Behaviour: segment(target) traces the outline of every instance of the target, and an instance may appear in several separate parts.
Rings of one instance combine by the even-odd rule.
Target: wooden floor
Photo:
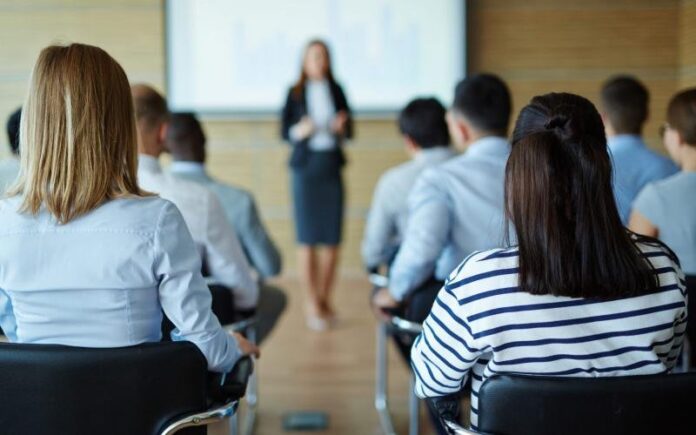
[[[314,410],[323,411],[329,414],[329,429],[312,434],[382,434],[373,402],[374,388],[375,331],[376,323],[368,306],[370,286],[365,278],[342,278],[336,290],[336,305],[341,321],[337,329],[326,332],[312,332],[304,325],[302,292],[295,279],[283,279],[277,283],[285,289],[289,300],[288,309],[273,334],[262,346],[262,356],[258,363],[260,378],[259,411],[256,435],[268,435],[284,433],[282,427],[283,416],[291,411]],[[393,419],[398,433],[407,433],[407,408],[408,374],[406,367],[390,343],[390,396]],[[422,435],[431,433],[425,410],[421,409]]]

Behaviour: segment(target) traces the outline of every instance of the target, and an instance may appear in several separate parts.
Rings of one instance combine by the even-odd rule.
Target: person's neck
[[[686,172],[696,172],[696,146],[688,145],[688,148],[684,150],[681,161],[681,169]]]
[[[607,128],[606,133],[607,138],[614,138],[622,136],[642,137],[642,133],[640,132],[637,133],[633,132],[616,132],[612,129],[608,129]]]

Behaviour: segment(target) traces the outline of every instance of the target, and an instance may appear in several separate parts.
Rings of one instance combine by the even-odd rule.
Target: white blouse
[[[327,80],[315,81],[309,80],[306,85],[306,99],[308,115],[314,123],[316,130],[309,140],[309,148],[314,151],[327,151],[336,148],[336,139],[330,128],[336,112],[330,90],[329,83]]]

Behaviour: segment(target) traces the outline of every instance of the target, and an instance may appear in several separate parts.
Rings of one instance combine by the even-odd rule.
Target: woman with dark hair
[[[592,103],[580,96],[554,93],[536,97],[521,111],[513,134],[512,149],[506,168],[506,214],[516,230],[517,246],[471,254],[449,277],[412,349],[412,360],[417,379],[416,392],[420,397],[439,397],[460,391],[468,376],[472,376],[471,424],[477,428],[477,391],[489,376],[499,373],[586,377],[648,374],[670,372],[680,352],[687,318],[684,278],[673,252],[659,241],[635,235],[622,226],[611,188],[612,168],[601,118]]]
[[[305,50],[300,78],[289,91],[282,113],[282,136],[293,148],[290,160],[294,214],[297,241],[299,245],[298,256],[300,275],[307,290],[307,325],[314,330],[324,330],[334,322],[335,314],[330,300],[338,259],[338,250],[341,240],[344,200],[344,190],[341,172],[345,159],[342,149],[345,139],[352,138],[352,117],[345,95],[333,76],[328,47],[323,41],[315,40],[309,42]],[[316,248],[321,245],[325,248],[320,251]]]
[[[637,197],[633,205],[629,228],[637,233],[659,238],[673,248],[680,260],[681,266],[686,275],[687,288],[690,294],[689,303],[689,312],[692,319],[696,316],[696,203],[693,199],[696,191],[696,88],[689,88],[678,93],[670,100],[667,111],[667,122],[663,128],[663,142],[673,161],[680,167],[681,171],[670,177],[647,185]],[[689,346],[690,366],[696,366],[696,320],[688,324],[687,335]]]

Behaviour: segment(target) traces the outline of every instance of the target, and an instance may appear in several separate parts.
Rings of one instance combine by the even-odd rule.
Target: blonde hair
[[[140,190],[137,184],[137,171],[136,130],[131,93],[127,77],[120,65],[105,51],[97,47],[81,44],[72,44],[67,46],[50,46],[42,50],[32,72],[29,89],[20,124],[21,171],[17,184],[11,189],[10,195],[23,195],[21,211],[36,214],[43,206],[61,223],[66,223],[93,210],[107,200],[123,197],[150,195]]]

